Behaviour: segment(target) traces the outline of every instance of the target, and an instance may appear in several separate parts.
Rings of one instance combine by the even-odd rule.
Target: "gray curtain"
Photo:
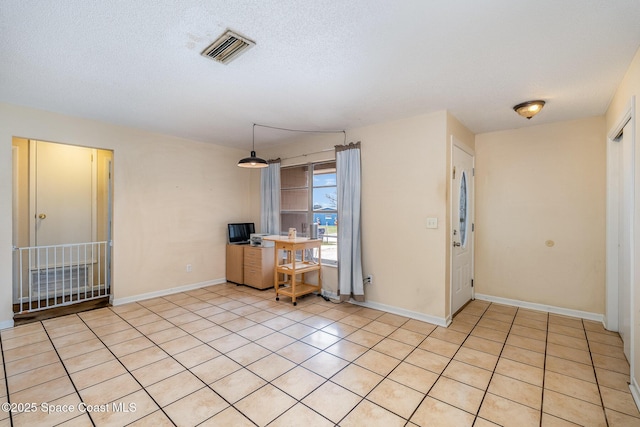
[[[281,164],[279,159],[274,161],[269,161],[268,167],[261,169],[261,233],[265,233],[273,235],[280,235],[280,168]]]
[[[360,218],[361,196],[361,179],[360,142],[336,147],[337,188],[338,194],[337,212],[338,218],[338,293],[342,301],[352,298],[357,301],[364,301],[364,292],[361,253],[361,233]]]

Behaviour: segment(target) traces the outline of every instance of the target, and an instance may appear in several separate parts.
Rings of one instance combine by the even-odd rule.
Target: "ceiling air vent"
[[[229,30],[228,30],[223,34],[211,45],[201,54],[226,65],[242,53],[255,45],[256,43]]]

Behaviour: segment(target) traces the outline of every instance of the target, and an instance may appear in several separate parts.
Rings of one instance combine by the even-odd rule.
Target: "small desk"
[[[322,240],[316,239],[300,238],[290,239],[285,236],[274,236],[263,237],[264,240],[274,241],[275,247],[275,252],[274,285],[276,293],[276,301],[282,295],[291,297],[293,305],[297,305],[296,298],[314,292],[320,292],[322,287],[321,278],[321,248]],[[305,273],[318,271],[318,285],[310,284],[305,281]],[[318,258],[317,262],[305,259],[305,250],[318,248]],[[280,250],[285,250],[287,255],[285,262],[281,264],[278,255]],[[279,280],[278,274],[284,274],[284,280]],[[296,259],[297,251],[301,253],[300,260]],[[301,275],[300,281],[297,280],[297,275]]]

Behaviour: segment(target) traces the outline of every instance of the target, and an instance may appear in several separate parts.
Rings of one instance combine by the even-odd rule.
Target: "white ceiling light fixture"
[[[545,104],[545,101],[541,100],[532,100],[534,101],[529,101],[521,103],[513,107],[514,111],[524,118],[530,119],[541,111]]]
[[[204,56],[224,64],[227,64],[255,45],[255,42],[230,30],[227,30],[207,48],[202,52],[202,56]]]

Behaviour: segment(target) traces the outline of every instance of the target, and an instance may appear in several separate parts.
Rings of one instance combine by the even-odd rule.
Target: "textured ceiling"
[[[346,0],[178,0],[61,0],[57,1],[3,0],[0,6],[0,101],[244,149],[250,147],[252,122],[290,128],[321,130],[348,129],[387,120],[447,109],[474,133],[505,129],[603,114],[640,43],[640,1],[636,0],[442,0]],[[226,66],[203,57],[199,54],[228,27],[256,41],[256,46]],[[544,110],[530,122],[518,116],[510,108],[518,102],[539,98],[548,101]],[[273,133],[256,139],[256,147],[266,146],[287,135]]]

